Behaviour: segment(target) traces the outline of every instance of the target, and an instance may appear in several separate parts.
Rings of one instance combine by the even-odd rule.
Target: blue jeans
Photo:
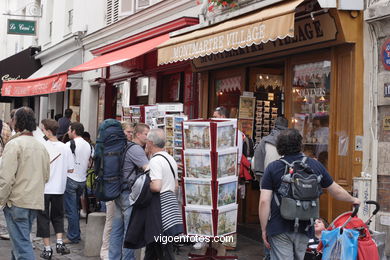
[[[12,260],[17,260],[21,259],[26,260],[35,259],[34,253],[30,239],[30,235],[33,222],[37,215],[37,210],[22,208],[14,206],[10,207],[6,206],[3,211],[6,219],[7,227],[9,233],[12,246]]]
[[[64,200],[65,214],[68,220],[68,224],[67,237],[70,241],[74,243],[78,243],[81,239],[80,234],[80,226],[79,222],[80,218],[79,213],[79,209],[80,197],[83,192],[85,188],[85,182],[77,182],[72,179],[68,178],[67,179],[66,187],[64,195]]]
[[[305,255],[308,242],[309,239],[307,235],[301,233],[295,232],[286,232],[281,234],[280,234],[269,237],[269,241],[271,246],[270,255],[270,259],[277,260],[303,260]]]
[[[129,191],[125,191],[121,193],[120,197],[115,200],[115,210],[112,222],[112,228],[110,236],[109,249],[109,260],[119,260],[121,259],[126,260],[135,260],[134,250],[125,248],[123,248],[124,239],[126,234],[127,228],[130,220],[132,209],[130,205],[129,196]]]

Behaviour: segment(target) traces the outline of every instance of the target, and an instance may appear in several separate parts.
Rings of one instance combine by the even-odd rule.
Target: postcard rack
[[[187,235],[201,236],[206,237],[218,237],[230,235],[236,233],[237,225],[237,214],[238,208],[237,204],[238,172],[237,121],[225,120],[189,120],[182,123],[183,133],[183,150],[182,154],[184,167],[183,174],[182,188],[183,192],[183,211],[185,230]],[[215,258],[212,248],[209,248],[207,256],[192,255],[192,259],[225,259],[234,259],[237,257]]]

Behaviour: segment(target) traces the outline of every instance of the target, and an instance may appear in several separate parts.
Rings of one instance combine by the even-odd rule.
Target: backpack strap
[[[0,120],[0,142],[2,147],[4,147],[5,146],[4,141],[2,136],[3,122],[4,121]]]
[[[128,151],[132,146],[137,145],[133,142],[128,142],[125,146],[123,151],[121,163],[120,168],[122,172],[123,170],[124,163],[125,161],[126,155]],[[136,166],[135,168],[137,168]]]
[[[74,139],[71,139],[70,142],[70,148],[72,152],[72,153],[75,157],[75,153],[76,145]]]
[[[169,165],[174,178],[175,180],[176,178],[173,167],[172,166],[168,159],[163,155],[158,153],[158,154],[153,155],[152,159],[153,158],[156,156],[162,156],[167,161]]]

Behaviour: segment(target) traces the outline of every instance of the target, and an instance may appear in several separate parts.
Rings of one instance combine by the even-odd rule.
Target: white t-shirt
[[[74,172],[72,173],[68,173],[67,177],[68,177],[78,182],[82,182],[86,181],[87,169],[88,169],[89,161],[90,157],[93,156],[93,152],[91,150],[91,145],[87,142],[81,137],[77,137],[74,139],[76,148],[75,149],[75,154],[71,154],[74,158],[75,163]],[[70,148],[70,141],[66,143],[66,145],[71,152]]]
[[[66,186],[67,172],[69,170],[74,169],[74,160],[71,151],[67,145],[59,141],[55,142],[48,140],[47,145],[51,146],[52,149],[56,151],[60,154],[50,165],[50,176],[49,180],[45,185],[45,189],[44,194],[63,194],[65,190]]]
[[[159,152],[155,154],[152,158],[149,163],[150,171],[150,176],[151,180],[161,180],[162,182],[160,193],[167,191],[171,190],[169,191],[175,192],[176,182],[178,175],[177,170],[178,172],[177,164],[173,157],[166,152],[164,150],[163,152]],[[156,154],[160,154],[166,157],[169,161],[174,171],[175,179],[171,169],[166,159]]]

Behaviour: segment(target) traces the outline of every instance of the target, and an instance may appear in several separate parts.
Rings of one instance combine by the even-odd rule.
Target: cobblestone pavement
[[[262,260],[262,244],[256,241],[250,239],[244,236],[239,235],[238,240],[237,249],[234,251],[229,251],[227,255],[236,255],[241,260]],[[83,259],[90,260],[97,260],[101,258],[97,257],[88,257],[84,256],[84,247],[86,223],[84,218],[80,222],[80,226],[82,238],[81,243],[67,246],[72,250],[70,254],[62,256],[55,253],[52,258],[54,260],[79,260]],[[10,260],[11,244],[9,240],[0,239],[0,260]],[[202,252],[201,250],[195,250],[190,246],[184,246],[179,248],[177,253],[176,260],[181,260],[188,259],[188,253],[193,253],[198,254]],[[35,253],[36,259],[41,259],[40,254],[42,250],[43,244],[42,240],[40,238],[36,238],[36,224],[34,224],[32,232],[33,242],[35,246]],[[3,212],[1,210],[0,215],[0,236],[6,232],[6,225]],[[54,247],[55,240],[55,236],[51,236],[51,241],[53,242],[52,247]]]

